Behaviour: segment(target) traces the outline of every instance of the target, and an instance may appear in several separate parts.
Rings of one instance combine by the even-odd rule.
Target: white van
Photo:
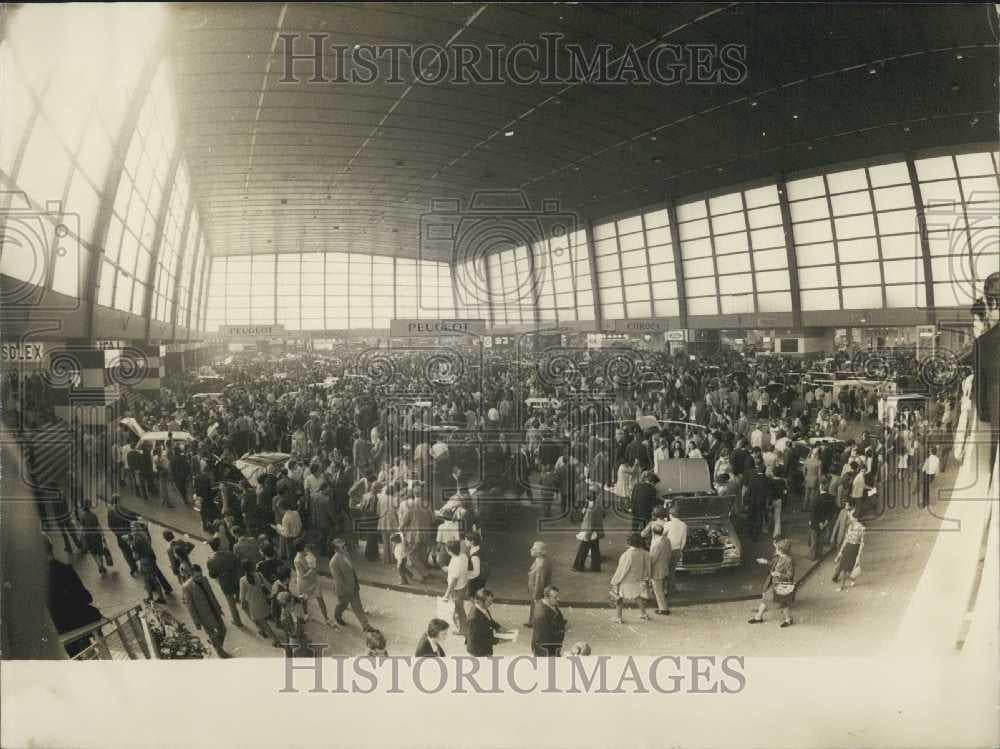
[[[881,424],[892,424],[900,411],[909,410],[925,411],[928,399],[924,394],[897,394],[885,396],[878,401],[878,417]]]

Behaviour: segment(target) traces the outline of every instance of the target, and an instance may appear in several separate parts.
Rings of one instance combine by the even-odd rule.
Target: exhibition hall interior
[[[997,93],[997,6],[983,4],[95,4],[9,5],[0,9],[0,385],[2,393],[2,659],[107,660],[281,659],[322,646],[326,655],[643,656],[724,650],[754,656],[931,656],[972,663],[997,657],[1000,397],[1000,165]]]

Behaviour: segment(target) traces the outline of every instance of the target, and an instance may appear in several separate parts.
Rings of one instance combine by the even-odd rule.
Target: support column
[[[919,181],[912,154],[907,153],[906,162],[913,194],[919,229],[919,237],[923,269],[926,305],[927,309],[935,309],[933,274],[933,268],[930,255],[929,238],[923,199]]]
[[[793,324],[794,329],[802,329],[801,303],[797,267],[797,257],[784,174],[778,176],[776,181],[785,240],[787,267],[789,274]]]
[[[603,313],[601,305],[601,301],[595,254],[594,231],[593,221],[587,220],[584,230],[588,249],[588,262],[590,274],[594,309],[595,321],[598,330],[603,330]]]
[[[685,278],[683,264],[679,231],[677,224],[676,201],[671,198],[666,201],[675,271],[675,281],[677,289],[680,323],[682,329],[688,329],[688,313]]]

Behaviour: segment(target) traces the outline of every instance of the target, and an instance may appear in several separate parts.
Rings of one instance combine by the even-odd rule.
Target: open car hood
[[[671,514],[685,521],[696,520],[710,520],[721,521],[729,518],[733,497],[712,495],[703,495],[690,497],[678,497],[673,499],[670,508]]]

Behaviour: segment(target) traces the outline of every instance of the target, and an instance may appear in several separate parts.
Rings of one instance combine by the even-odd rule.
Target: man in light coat
[[[525,627],[532,628],[535,617],[535,609],[537,602],[541,601],[545,594],[545,590],[552,582],[552,562],[546,555],[546,544],[537,540],[530,549],[530,553],[534,560],[528,574],[529,614]]]

